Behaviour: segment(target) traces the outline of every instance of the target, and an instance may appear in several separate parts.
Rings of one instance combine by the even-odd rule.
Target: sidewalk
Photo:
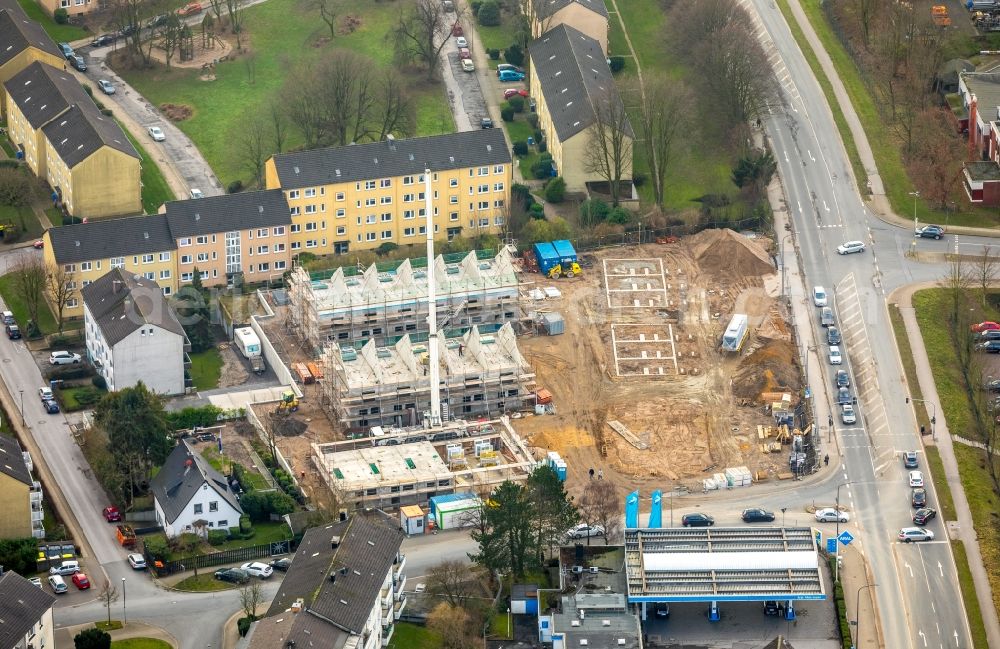
[[[159,627],[139,622],[129,622],[121,629],[110,631],[112,642],[132,638],[152,638],[164,641],[175,649],[179,646],[177,640],[165,630]],[[93,627],[93,623],[84,624],[55,628],[54,635],[56,649],[74,649],[73,638],[81,631]]]
[[[990,647],[994,649],[1000,648],[1000,624],[994,604],[991,589],[973,524],[967,497],[962,484],[953,448],[953,440],[943,413],[928,359],[926,349],[912,305],[912,296],[918,290],[938,287],[938,283],[913,284],[899,289],[888,296],[887,303],[896,303],[903,318],[914,359],[919,386],[926,402],[933,404],[938,416],[936,425],[937,433],[937,445],[944,467],[945,477],[953,497],[957,518],[957,527],[947,526],[951,537],[961,541],[965,548]]]

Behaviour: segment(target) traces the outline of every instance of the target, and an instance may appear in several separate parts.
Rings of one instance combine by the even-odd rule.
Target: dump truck
[[[234,341],[237,347],[248,361],[250,362],[251,368],[256,374],[262,374],[266,368],[261,350],[261,343],[259,338],[255,332],[248,327],[234,329]]]
[[[542,242],[534,244],[533,248],[536,261],[540,272],[548,278],[571,277],[581,274],[581,268],[578,263],[577,255],[571,243],[567,239],[551,242]]]
[[[116,525],[116,536],[118,541],[121,546],[130,548],[135,546],[136,542],[136,536],[133,529],[127,525]]]

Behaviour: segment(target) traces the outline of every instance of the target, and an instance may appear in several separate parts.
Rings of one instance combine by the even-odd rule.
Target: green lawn
[[[62,25],[56,24],[50,15],[34,0],[17,0],[29,18],[38,22],[53,40],[57,42],[68,42],[89,37],[89,32],[84,28],[73,25]]]
[[[288,71],[309,60],[318,59],[336,48],[343,48],[368,57],[385,66],[392,65],[393,47],[384,40],[399,11],[412,0],[352,5],[350,13],[359,19],[360,25],[352,34],[340,35],[331,43],[319,42],[329,34],[309,0],[271,0],[247,9],[246,27],[255,55],[255,82],[249,83],[245,62],[239,58],[216,65],[214,81],[200,81],[201,70],[158,67],[148,71],[124,71],[123,76],[155,106],[167,102],[191,106],[193,116],[177,124],[196,144],[224,185],[238,178],[246,180],[249,174],[241,165],[235,147],[243,125],[244,111],[261,107],[273,98],[280,101],[283,83]],[[430,83],[418,72],[408,74],[410,89],[416,105],[416,129],[419,136],[453,131],[455,126],[440,82]],[[285,150],[301,146],[302,140],[297,130],[290,128]]]
[[[145,637],[138,637],[123,640],[113,641],[111,645],[111,649],[171,649],[171,645],[165,641],[160,639]]]
[[[214,579],[213,575],[215,568],[199,569],[199,574],[196,576],[193,575],[184,579],[177,583],[174,587],[178,590],[194,592],[201,592],[218,591],[232,589],[237,587],[237,585],[219,580]]]
[[[399,622],[395,624],[395,629],[389,644],[389,649],[439,649],[441,642],[440,636],[424,627],[416,624],[404,622]]]
[[[671,56],[665,57],[665,39],[663,35],[666,19],[658,0],[625,0],[616,3],[627,28],[632,44],[643,70],[665,70],[675,63]],[[621,39],[621,44],[615,39],[614,54],[628,55],[628,47],[620,33],[620,27],[609,26],[609,38]]]
[[[515,120],[511,122],[502,122],[505,128],[509,139],[511,143],[519,141],[527,142],[527,138],[534,136],[534,130],[526,120],[527,112],[519,114],[515,114]]]
[[[58,390],[58,394],[64,411],[72,412],[89,408],[93,408],[95,404],[91,403],[86,404],[82,403],[77,399],[77,395],[84,393],[88,394],[93,392],[98,389],[86,384],[85,386],[69,387]]]
[[[17,292],[14,274],[10,274],[0,276],[0,295],[6,304],[8,309],[13,312],[16,320],[24,331],[26,324],[29,318],[26,304]],[[44,298],[39,304],[39,319],[38,326],[43,334],[56,333],[56,322]]]
[[[198,354],[190,353],[192,364],[189,370],[194,386],[198,390],[209,390],[218,387],[223,362],[219,350],[213,347]]]
[[[150,156],[146,150],[128,130],[122,124],[122,129],[136,149],[141,158],[141,175],[143,211],[147,214],[155,214],[164,202],[171,201],[176,198],[158,165]]]
[[[489,26],[475,25],[475,36],[477,40],[470,39],[470,45],[473,47],[478,47],[484,50],[497,49],[502,51],[509,47],[513,42],[514,18],[504,14],[501,25],[495,26]],[[503,62],[503,57],[501,53],[501,58],[498,62]]]
[[[276,521],[272,522],[262,522],[253,524],[253,528],[255,532],[253,537],[245,540],[241,539],[233,539],[213,548],[213,551],[220,551],[258,545],[290,539],[292,536],[291,532],[287,525],[282,521]]]
[[[20,207],[19,208],[7,205],[0,205],[0,223],[12,223],[16,225],[19,233],[17,239],[7,242],[12,243],[16,241],[34,240],[40,237],[43,231],[42,227],[36,215],[30,206]]]
[[[4,136],[0,136],[0,148],[2,148],[7,157],[11,159],[16,159],[16,152],[15,148],[6,135],[2,135]]]
[[[959,541],[952,541],[951,545],[955,561],[957,574],[970,626],[970,633],[973,647],[988,647],[988,641],[980,607],[971,573],[965,548],[963,543]]]
[[[495,612],[490,620],[490,637],[494,639],[509,639],[511,636],[508,629],[512,629],[513,620],[509,618],[507,612]]]

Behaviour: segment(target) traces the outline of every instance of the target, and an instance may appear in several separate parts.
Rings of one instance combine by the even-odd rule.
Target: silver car
[[[906,543],[918,541],[930,541],[934,539],[934,533],[926,528],[914,527],[901,528],[898,537],[899,541]]]
[[[116,90],[114,86],[110,81],[103,79],[99,79],[97,83],[102,92],[107,95],[111,95],[116,93]]]
[[[865,248],[865,244],[861,241],[848,241],[838,246],[837,249],[838,254],[843,255],[864,252]]]

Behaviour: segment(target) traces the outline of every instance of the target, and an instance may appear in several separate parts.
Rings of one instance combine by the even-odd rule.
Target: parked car
[[[46,400],[42,402],[43,407],[48,414],[58,414],[60,411],[59,406],[57,402],[53,400]]]
[[[453,25],[451,30],[452,36],[456,36],[456,37],[464,35],[464,31],[461,24],[459,22],[455,22]]]
[[[272,569],[283,572],[287,572],[292,562],[292,557],[284,557],[282,558],[271,561],[269,565],[270,565]]]
[[[147,564],[143,555],[138,553],[130,553],[128,556],[128,562],[134,570],[143,570],[147,568]]]
[[[80,354],[66,351],[55,351],[50,354],[49,361],[50,365],[56,365],[77,364],[81,362],[82,358]]]
[[[838,388],[843,387],[850,387],[850,379],[849,375],[847,371],[842,369],[836,371],[835,381]]]
[[[176,14],[181,17],[195,15],[202,12],[203,8],[200,2],[190,2],[176,11]]]
[[[848,404],[842,405],[841,416],[842,423],[846,425],[852,425],[856,423],[856,413],[852,404]]]
[[[566,532],[567,539],[582,539],[592,537],[603,536],[605,532],[604,528],[599,525],[591,525],[584,523],[580,523]]]
[[[108,523],[116,523],[122,521],[122,517],[120,512],[117,507],[113,506],[109,506],[102,509],[102,514],[105,519]]]
[[[820,319],[820,323],[822,327],[827,328],[835,325],[836,320],[833,311],[832,307],[823,307],[821,310]]]
[[[36,249],[40,249],[44,248],[44,241],[40,239],[36,240],[32,243],[32,247]]]
[[[213,577],[218,580],[238,584],[249,582],[250,576],[245,570],[234,568],[216,570]]]
[[[493,128],[493,120],[488,117],[483,117],[479,122],[479,128]]]
[[[706,527],[714,525],[715,522],[713,517],[699,512],[687,514],[682,517],[682,525],[685,527]]]
[[[80,590],[85,590],[89,589],[91,585],[87,576],[83,573],[78,572],[72,576],[71,582]]]
[[[88,68],[85,61],[83,57],[78,55],[74,55],[69,61],[72,66],[77,70],[81,72],[86,72]]]
[[[129,24],[120,29],[118,33],[120,37],[127,37],[133,34],[138,30],[138,26],[134,24]]]
[[[151,29],[162,26],[162,25],[166,24],[169,19],[169,14],[158,14],[147,21],[146,26]]]
[[[42,588],[42,583],[40,578],[38,577],[29,577],[28,580],[39,588]]]
[[[54,396],[51,388],[47,387],[39,387],[38,391],[41,401],[54,400]]]
[[[977,338],[982,341],[996,340],[1000,340],[1000,330],[986,330],[977,334]]]
[[[57,575],[66,576],[75,574],[80,571],[79,562],[75,560],[66,560],[49,568],[49,575]]]
[[[932,508],[920,508],[913,512],[912,519],[915,524],[921,526],[926,525],[931,520],[936,517],[936,510]]]
[[[813,297],[814,305],[818,307],[824,307],[828,305],[828,299],[827,294],[825,290],[822,286],[814,286],[813,289]]]
[[[499,80],[502,82],[518,82],[523,81],[525,76],[524,73],[508,70],[504,70],[499,73]]]
[[[763,607],[763,611],[765,615],[770,616],[777,616],[781,614],[781,608],[776,600],[770,600],[764,602]]]
[[[841,352],[839,346],[834,345],[830,346],[829,353],[829,361],[831,365],[839,365],[843,363]]]
[[[987,353],[1000,353],[1000,340],[991,340],[986,342],[978,344],[976,348]]]
[[[985,321],[978,323],[971,326],[971,332],[981,332],[989,330],[1000,330],[1000,323],[992,321]]]
[[[912,489],[911,496],[911,506],[916,509],[924,508],[927,503],[927,499],[926,490],[922,488]]]
[[[817,522],[839,522],[844,523],[848,522],[850,518],[847,512],[833,508],[823,508],[815,511],[815,518]]]
[[[191,188],[189,191],[190,197],[193,199],[200,199],[204,197],[203,191],[198,188]]]
[[[468,48],[468,43],[467,39],[463,36],[458,36],[456,39],[456,44],[458,48]]]
[[[467,48],[463,47],[458,49],[460,59],[471,59],[471,51]]]
[[[924,480],[921,472],[915,470],[909,472],[908,480],[910,488],[917,487],[924,487]]]
[[[99,79],[97,83],[100,89],[104,94],[108,95],[112,95],[116,93],[115,87],[110,81],[103,79]]]
[[[833,345],[838,345],[842,342],[842,337],[839,329],[835,326],[831,326],[827,328],[827,336],[828,344]]]
[[[260,562],[249,562],[241,565],[240,569],[244,571],[251,576],[258,577],[262,579],[266,579],[271,577],[273,573],[273,569],[270,565]]]
[[[15,324],[16,322],[14,315],[11,311],[3,311],[0,315],[4,324]]]
[[[522,68],[508,63],[502,63],[497,65],[497,73],[498,77],[502,72],[507,70],[522,73],[525,71]]]
[[[515,96],[528,97],[529,94],[527,90],[523,89],[515,89],[511,88],[504,91],[503,96],[505,100],[509,99]]]
[[[50,587],[55,594],[64,594],[68,591],[68,587],[62,577],[58,575],[50,575],[48,578],[48,582]]]
[[[104,47],[113,44],[117,40],[117,36],[112,34],[104,34],[97,37],[91,42],[91,46],[95,48],[100,47]]]
[[[468,72],[475,72],[475,67],[474,62],[470,59],[461,59],[461,63],[463,71]]]
[[[837,249],[838,254],[842,255],[865,252],[865,244],[861,241],[854,240],[856,241],[848,241],[838,246]]]
[[[919,464],[918,459],[918,455],[916,451],[907,451],[903,453],[903,459],[904,467],[908,469],[917,469]]]
[[[147,128],[147,132],[154,141],[161,142],[165,141],[165,135],[160,127],[156,126],[151,126]]]
[[[942,227],[937,225],[927,225],[915,229],[915,236],[921,238],[931,238],[937,240],[941,239],[946,230]]]
[[[22,335],[18,325],[14,324],[9,324],[4,327],[6,332],[9,339],[14,340],[21,339]]]
[[[741,517],[743,521],[748,523],[753,522],[773,522],[775,519],[775,514],[760,508],[751,508],[743,510]]]
[[[837,396],[837,405],[853,404],[853,400],[849,388],[843,387],[838,389]]]
[[[901,529],[898,535],[898,538],[901,542],[908,543],[916,541],[929,541],[934,539],[934,532],[921,527],[908,527]]]
[[[68,60],[75,56],[75,53],[73,49],[69,44],[64,42],[57,43],[57,45],[63,56]]]

